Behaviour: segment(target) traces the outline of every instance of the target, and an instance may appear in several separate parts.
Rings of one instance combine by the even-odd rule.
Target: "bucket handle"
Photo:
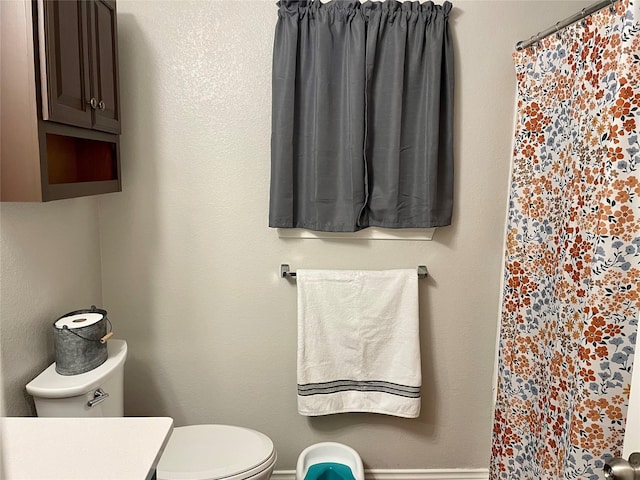
[[[98,342],[104,345],[113,335],[113,328],[111,322],[105,314],[104,318],[107,320],[109,327],[109,332],[105,335],[99,339],[95,339],[87,338],[83,336],[71,329],[66,325],[63,326],[62,329],[65,330],[86,341],[93,342]]]

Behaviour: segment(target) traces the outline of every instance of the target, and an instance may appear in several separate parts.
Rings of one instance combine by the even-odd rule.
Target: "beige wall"
[[[1,203],[0,209],[0,361],[4,395],[0,400],[0,414],[12,416],[35,415],[32,399],[25,392],[25,385],[55,359],[53,335],[51,329],[56,318],[70,311],[102,304],[101,270],[98,219],[98,201],[95,197],[39,204]]]
[[[273,1],[155,2],[119,1],[122,100],[124,127],[122,146],[125,191],[101,202],[104,300],[120,335],[129,342],[131,354],[126,373],[128,415],[172,415],[178,424],[213,422],[238,424],[262,430],[274,440],[279,453],[278,469],[293,469],[298,453],[309,444],[325,440],[343,441],[358,450],[369,468],[485,467],[489,460],[491,391],[508,169],[511,145],[515,82],[511,58],[514,43],[578,10],[580,3],[456,1],[452,21],[457,55],[456,130],[456,203],[453,226],[437,230],[432,242],[283,240],[267,227],[269,167],[271,52],[276,9]],[[415,421],[359,413],[308,419],[296,413],[296,286],[278,277],[279,263],[290,263],[293,268],[383,268],[428,266],[431,278],[421,283],[421,317],[424,382],[423,414]]]
[[[278,469],[294,469],[296,457],[306,445],[323,440],[341,441],[357,448],[368,468],[409,468],[486,467],[490,450],[491,389],[515,85],[511,56],[515,42],[543,29],[592,2],[505,2],[457,0],[451,18],[456,49],[456,203],[453,226],[438,229],[432,242],[387,241],[283,240],[267,227],[269,167],[271,52],[276,10],[273,0],[171,2],[119,0],[120,72],[124,132],[122,137],[123,193],[43,205],[1,205],[2,279],[0,334],[7,415],[23,415],[31,411],[22,386],[53,358],[47,326],[57,314],[103,301],[118,337],[128,340],[130,356],[126,369],[126,412],[130,415],[170,415],[178,425],[201,422],[231,423],[261,430],[273,439],[279,454]],[[420,282],[421,336],[423,355],[423,414],[412,420],[360,413],[308,419],[296,413],[295,358],[296,344],[295,285],[278,277],[279,263],[290,263],[293,268],[379,269],[428,265],[430,279]]]

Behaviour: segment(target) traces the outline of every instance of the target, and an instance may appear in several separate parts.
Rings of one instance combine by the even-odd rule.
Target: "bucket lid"
[[[235,426],[221,425],[191,425],[174,429],[157,467],[157,476],[159,480],[195,479],[202,480],[228,479],[239,480],[245,479],[266,469],[275,462],[275,453],[273,443],[265,434],[249,429]]]

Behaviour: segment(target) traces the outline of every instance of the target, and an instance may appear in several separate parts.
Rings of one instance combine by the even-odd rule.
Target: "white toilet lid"
[[[174,429],[157,467],[157,480],[167,480],[192,479],[205,480],[226,479],[241,480],[257,474],[275,463],[275,453],[272,441],[265,435],[256,431],[236,426],[218,425],[191,425]]]

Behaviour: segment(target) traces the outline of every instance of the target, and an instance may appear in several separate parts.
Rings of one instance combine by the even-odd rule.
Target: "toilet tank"
[[[87,372],[75,375],[61,375],[55,371],[55,363],[51,364],[48,368],[30,382],[26,387],[27,392],[34,397],[37,415],[41,417],[116,417],[123,416],[124,381],[124,365],[127,355],[127,343],[123,340],[112,339],[107,342],[108,358],[103,364],[94,369]]]

